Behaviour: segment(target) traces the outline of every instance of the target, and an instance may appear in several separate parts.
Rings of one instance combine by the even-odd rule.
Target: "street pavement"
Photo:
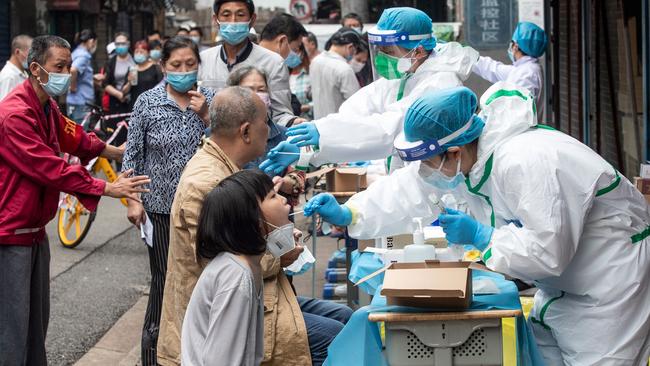
[[[77,248],[69,249],[60,246],[56,232],[56,219],[49,223],[47,229],[51,252],[51,299],[50,320],[46,342],[49,365],[71,365],[87,352],[113,325],[116,321],[142,297],[149,281],[148,257],[146,248],[139,237],[139,232],[132,227],[126,218],[126,209],[115,199],[103,198],[100,204],[97,216],[86,238]]]

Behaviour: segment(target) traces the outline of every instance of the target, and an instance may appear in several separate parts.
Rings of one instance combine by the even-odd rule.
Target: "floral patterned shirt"
[[[141,94],[135,103],[129,124],[127,144],[123,160],[123,171],[134,168],[134,175],[148,175],[151,181],[148,187],[151,191],[141,195],[145,211],[162,214],[169,214],[180,177],[185,166],[196,151],[206,127],[202,119],[192,109],[181,110],[177,103],[169,96],[166,90],[165,82]],[[199,88],[200,92],[206,96],[206,103],[210,104],[215,92],[206,88]]]

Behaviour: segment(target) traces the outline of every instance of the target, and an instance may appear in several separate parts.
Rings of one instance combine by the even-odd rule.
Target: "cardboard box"
[[[640,164],[640,177],[643,178],[650,178],[650,164]]]
[[[366,177],[367,173],[367,168],[332,168],[326,175],[326,182],[327,190],[331,192],[358,192],[367,188],[368,185]]]
[[[384,248],[392,250],[403,249],[406,245],[413,244],[412,234],[401,234],[397,235],[375,239],[358,239],[358,250],[363,253],[368,248]]]
[[[635,177],[634,179],[634,183],[636,187],[644,196],[649,205],[650,203],[650,178],[645,178]]]
[[[356,242],[358,243],[358,248],[359,252],[364,252],[366,248],[372,247],[376,247],[376,243],[375,239],[360,239]]]
[[[437,248],[448,248],[448,243],[446,239],[446,236],[441,226],[425,226],[424,229],[425,243],[433,245]]]
[[[400,235],[395,235],[383,238],[382,237],[382,241],[386,241],[381,245],[385,248],[390,249],[403,249],[407,245],[413,244],[413,238],[412,234],[398,234]]]
[[[426,308],[447,309],[465,309],[471,305],[472,297],[472,262],[441,262],[436,260],[416,263],[394,263],[371,274],[360,280],[356,286],[385,271],[383,287],[380,293],[386,297],[388,305],[396,305]]]
[[[634,180],[635,185],[640,192],[645,195],[649,195],[650,193],[650,178],[645,178],[635,177]]]
[[[366,248],[372,247],[379,248],[384,248],[392,250],[398,249],[402,249],[407,245],[413,244],[413,239],[412,234],[400,234],[373,240],[375,239],[363,240],[358,240],[358,249],[362,252],[366,250]],[[433,245],[437,248],[446,248],[448,245],[445,235],[441,227],[426,226],[424,229],[425,243]],[[377,241],[382,241],[382,243],[378,243]]]
[[[368,185],[367,180],[367,167],[326,167],[305,175],[307,179],[318,177],[326,176],[326,183],[327,191],[332,192],[357,192],[366,189]]]

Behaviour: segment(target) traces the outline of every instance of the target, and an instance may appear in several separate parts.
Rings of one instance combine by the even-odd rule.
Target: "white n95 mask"
[[[349,64],[355,73],[359,73],[365,66],[365,63],[358,62],[356,59],[353,59],[349,61]]]
[[[267,224],[276,228],[267,235],[267,248],[274,258],[278,258],[295,248],[295,242],[293,234],[294,230],[294,224],[291,223],[278,227],[267,222]]]

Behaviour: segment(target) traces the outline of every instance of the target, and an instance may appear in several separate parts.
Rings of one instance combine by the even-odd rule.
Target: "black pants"
[[[41,241],[31,246],[0,245],[0,366],[43,366],[47,365],[45,346],[45,340],[49,319],[50,296],[49,291],[50,282],[49,275],[50,251],[47,236]]]
[[[165,285],[165,279],[167,267],[167,260],[169,244],[170,226],[170,215],[147,212],[148,217],[152,221],[153,229],[153,248],[148,246],[151,277],[150,293],[146,310],[142,335],[141,346],[142,366],[157,365],[157,360],[156,351],[162,307],[163,293]]]

